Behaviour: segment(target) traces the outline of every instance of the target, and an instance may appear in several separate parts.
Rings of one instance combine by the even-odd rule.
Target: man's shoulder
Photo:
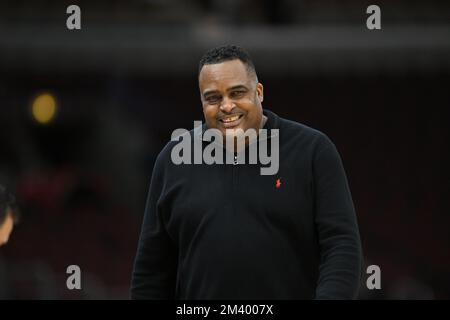
[[[316,145],[328,144],[332,143],[329,137],[323,132],[315,128],[309,126],[303,123],[288,119],[279,117],[279,127],[280,135],[286,139],[290,140],[292,139],[302,143],[306,143]]]
[[[313,136],[323,135],[324,134],[320,131],[301,122],[296,121],[289,119],[281,117],[279,117],[280,125],[280,129],[283,130],[288,130],[294,132],[296,132],[308,135]]]
[[[172,163],[171,158],[173,148],[180,143],[187,140],[191,140],[191,147],[192,145],[193,139],[196,133],[197,134],[199,133],[193,129],[189,131],[184,129],[183,130],[177,133],[175,131],[172,135],[171,140],[168,141],[159,153],[156,162],[160,165],[171,163]]]

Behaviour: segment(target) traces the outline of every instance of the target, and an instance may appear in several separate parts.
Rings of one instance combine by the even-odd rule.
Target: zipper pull
[[[234,155],[234,165],[237,165],[238,163],[237,159],[237,155]]]

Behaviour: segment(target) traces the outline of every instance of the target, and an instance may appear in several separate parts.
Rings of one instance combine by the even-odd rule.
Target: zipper
[[[238,194],[237,190],[238,186],[238,160],[237,155],[234,155],[233,161],[232,172],[232,195],[231,199],[232,207],[232,215],[234,216],[236,213],[237,207],[236,209],[237,203],[237,198]]]

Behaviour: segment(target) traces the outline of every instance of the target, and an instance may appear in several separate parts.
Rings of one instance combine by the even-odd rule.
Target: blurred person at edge
[[[15,203],[15,199],[13,195],[6,190],[6,188],[0,185],[0,246],[5,245],[8,241],[13,230],[15,224],[17,224],[19,219],[19,213],[16,207]]]

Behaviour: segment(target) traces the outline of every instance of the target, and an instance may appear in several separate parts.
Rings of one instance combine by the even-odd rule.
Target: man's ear
[[[258,82],[256,89],[258,97],[261,103],[262,101],[263,103],[264,96],[263,91],[263,87],[262,83]]]

